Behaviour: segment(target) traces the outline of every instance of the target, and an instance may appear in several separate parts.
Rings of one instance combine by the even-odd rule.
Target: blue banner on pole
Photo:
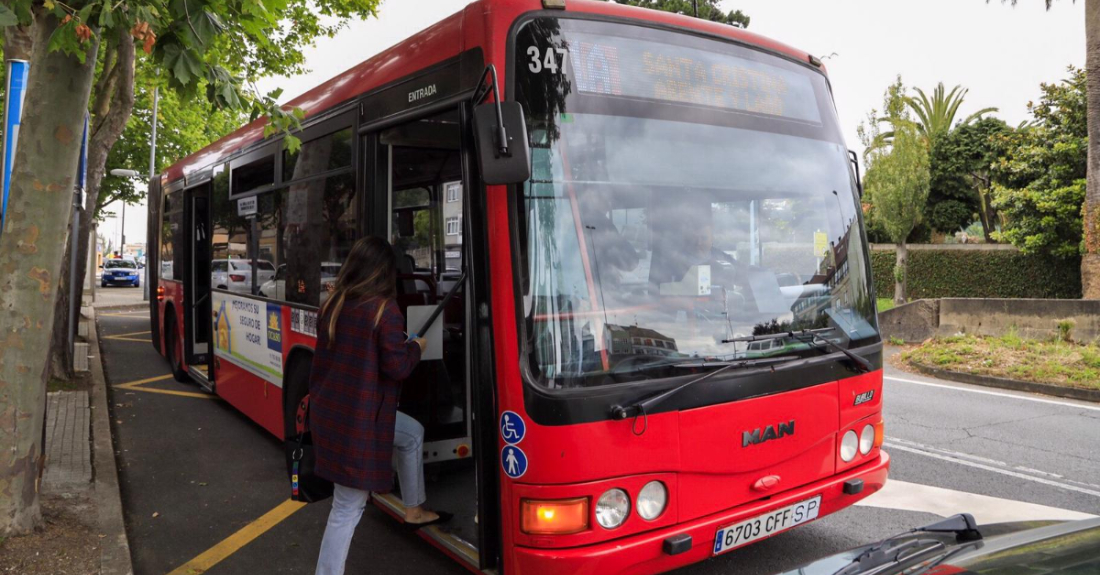
[[[79,193],[79,205],[84,207],[86,200],[86,189],[87,161],[89,134],[89,115],[86,113],[84,124],[79,161],[76,186]]]
[[[29,63],[24,60],[7,60],[7,83],[5,95],[3,122],[3,149],[0,155],[2,186],[3,197],[0,206],[0,230],[2,227],[7,208],[13,162],[17,145],[22,112],[25,96],[29,67]]]

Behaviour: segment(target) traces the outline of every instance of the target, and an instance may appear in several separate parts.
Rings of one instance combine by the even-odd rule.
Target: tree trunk
[[[20,140],[14,160],[6,222],[0,238],[0,426],[0,536],[26,533],[42,522],[37,490],[42,449],[48,352],[58,283],[54,272],[60,266],[72,200],[84,118],[95,68],[96,40],[89,45],[85,64],[60,52],[48,52],[49,39],[59,22],[52,14],[40,13],[33,28],[34,42]]]
[[[1081,267],[1083,295],[1084,299],[1100,299],[1100,0],[1086,0],[1086,50],[1088,153],[1087,185],[1084,212],[1084,226],[1085,252]]]
[[[30,59],[33,46],[32,26],[11,26],[4,29],[4,39],[3,48],[5,60],[11,59],[28,60]]]
[[[78,242],[77,288],[75,294],[69,294],[70,268],[69,264],[71,242],[67,243],[59,274],[60,285],[64,286],[56,298],[54,323],[49,365],[50,377],[69,379],[72,375],[72,360],[67,342],[71,329],[68,312],[71,299],[82,299],[89,245],[89,232],[95,213],[101,202],[99,196],[100,185],[106,172],[106,163],[110,151],[121,135],[130,117],[134,102],[134,82],[135,50],[133,39],[125,29],[119,29],[116,43],[110,49],[105,66],[112,63],[109,71],[102,72],[93,97],[93,109],[97,114],[92,120],[88,151],[85,206],[80,219],[80,234]]]
[[[907,294],[907,244],[903,242],[896,245],[896,262],[894,271],[895,283],[894,303],[898,305],[906,304]]]

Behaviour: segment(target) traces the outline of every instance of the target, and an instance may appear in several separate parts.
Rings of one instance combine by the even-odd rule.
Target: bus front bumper
[[[641,574],[658,573],[707,559],[713,555],[716,532],[720,528],[779,509],[818,495],[823,496],[818,519],[849,506],[881,489],[886,482],[890,458],[886,452],[880,451],[877,459],[828,478],[777,495],[766,501],[759,501],[729,509],[691,521],[658,530],[587,546],[564,549],[540,549],[525,547],[514,548],[514,564],[519,574]],[[665,540],[684,535],[691,536],[691,549],[674,555],[664,552]],[[863,480],[863,490],[855,494],[844,494],[844,483],[850,480]]]

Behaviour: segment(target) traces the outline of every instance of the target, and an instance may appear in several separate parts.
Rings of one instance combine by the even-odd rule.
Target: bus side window
[[[357,237],[358,223],[356,208],[358,204],[352,162],[352,130],[348,128],[305,142],[297,153],[284,152],[283,179],[291,184],[279,191],[281,208],[276,226],[280,250],[278,262],[282,272],[272,283],[278,299],[313,306],[323,305],[334,286],[341,267]]]

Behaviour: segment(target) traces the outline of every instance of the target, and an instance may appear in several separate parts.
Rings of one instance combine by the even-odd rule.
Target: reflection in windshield
[[[815,353],[807,343],[789,338],[725,343],[734,338],[837,326],[827,337],[847,347],[877,341],[866,254],[848,157],[837,131],[823,78],[798,66],[756,54],[753,62],[738,60],[741,49],[695,38],[690,41],[728,55],[690,49],[687,59],[718,70],[745,69],[773,79],[759,89],[772,91],[765,113],[747,115],[749,96],[730,97],[720,109],[690,106],[662,80],[627,81],[627,76],[647,73],[645,62],[672,61],[685,48],[615,36],[623,26],[564,20],[529,26],[520,32],[517,50],[568,52],[574,66],[585,69],[571,80],[520,66],[518,98],[550,99],[551,103],[531,104],[530,131],[534,175],[524,187],[524,303],[531,370],[542,384],[552,387],[594,386],[613,381],[604,377],[646,357],[734,359]],[[597,71],[618,92],[594,90],[587,79],[573,92],[578,77],[593,76],[592,53],[616,56]],[[653,38],[681,37],[656,31],[644,32]],[[652,102],[638,102],[652,88]],[[640,50],[628,51],[631,41],[639,42]],[[601,35],[586,29],[601,25]],[[628,53],[643,59],[631,64]]]

